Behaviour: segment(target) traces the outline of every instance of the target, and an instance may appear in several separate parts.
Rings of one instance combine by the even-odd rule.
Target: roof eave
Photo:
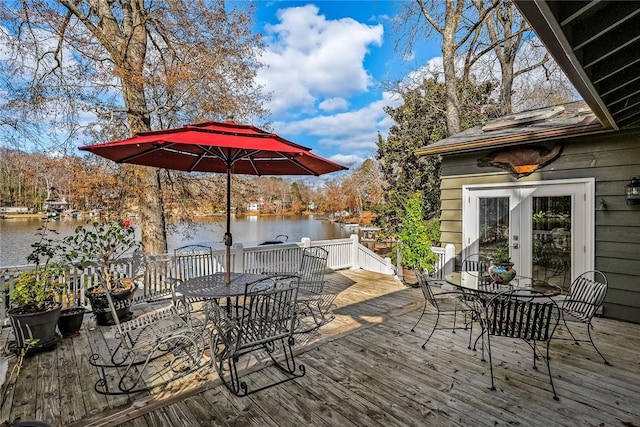
[[[599,123],[594,121],[593,123],[578,127],[573,126],[553,129],[540,132],[528,133],[521,133],[508,136],[481,139],[443,146],[431,147],[427,146],[416,151],[415,154],[419,156],[424,155],[447,154],[461,153],[508,146],[544,142],[561,138],[565,139],[577,137],[611,132],[612,128],[605,128]]]
[[[515,0],[516,5],[558,64],[564,71],[569,79],[601,123],[603,127],[618,130],[618,126],[575,55],[560,26],[545,0]]]

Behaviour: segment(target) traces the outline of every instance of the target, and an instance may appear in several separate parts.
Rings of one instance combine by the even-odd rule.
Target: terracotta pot
[[[407,267],[403,266],[402,275],[402,281],[407,285],[413,287],[418,287],[418,282],[415,271],[414,270]]]

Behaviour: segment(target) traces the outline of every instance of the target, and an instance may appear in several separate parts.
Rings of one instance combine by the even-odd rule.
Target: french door
[[[488,255],[498,246],[508,247],[510,255],[518,274],[550,282],[567,289],[575,276],[593,268],[594,226],[594,179],[523,183],[512,185],[475,185],[463,186],[463,258],[470,254],[477,253]]]

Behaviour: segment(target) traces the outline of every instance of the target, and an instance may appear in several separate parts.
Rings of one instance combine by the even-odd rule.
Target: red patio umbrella
[[[133,137],[122,140],[80,147],[80,150],[88,151],[119,163],[127,163],[192,172],[227,173],[227,206],[225,242],[226,248],[226,267],[227,283],[230,283],[230,249],[232,242],[230,227],[230,208],[231,174],[266,175],[318,175],[348,169],[343,166],[313,154],[309,148],[299,145],[273,134],[252,126],[238,124],[231,121],[223,122],[210,121],[166,130],[136,133]]]

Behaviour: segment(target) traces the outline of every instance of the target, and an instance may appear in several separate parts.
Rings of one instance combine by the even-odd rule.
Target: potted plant
[[[65,287],[65,266],[61,261],[61,254],[60,247],[55,240],[48,237],[48,224],[39,230],[40,240],[32,245],[32,250],[27,258],[27,262],[36,264],[34,269],[21,272],[16,279],[14,289],[11,295],[12,308],[8,312],[15,338],[15,351],[18,352],[22,349],[27,348],[27,354],[31,354],[43,349],[51,348],[60,341],[60,336],[57,332],[56,328],[62,305],[56,299],[63,291]]]
[[[438,259],[437,255],[432,252],[431,247],[439,241],[439,225],[437,221],[427,221],[423,219],[422,198],[421,193],[415,193],[407,202],[405,206],[405,215],[398,235],[400,256],[403,269],[403,281],[407,284],[413,286],[417,286],[417,279],[413,270],[418,269],[422,269],[430,273],[434,271],[436,263]]]
[[[104,222],[91,222],[84,226],[77,227],[73,235],[66,237],[64,241],[68,249],[67,258],[79,263],[84,266],[91,265],[96,267],[96,274],[100,275],[99,279],[105,284],[104,288],[98,283],[86,290],[85,295],[89,300],[98,325],[109,325],[114,323],[104,289],[108,289],[117,308],[117,314],[120,321],[125,320],[131,316],[129,308],[135,289],[134,278],[126,278],[123,273],[115,270],[113,266],[120,258],[130,254],[141,246],[135,237],[135,232],[129,221],[106,221]]]
[[[59,319],[58,320],[58,328],[63,337],[70,337],[78,334],[82,326],[86,309],[81,306],[77,306],[73,307],[67,308],[61,310]]]
[[[502,284],[508,284],[516,275],[516,270],[513,268],[514,264],[511,260],[507,246],[499,246],[491,253],[491,264],[488,272],[494,282]]]

